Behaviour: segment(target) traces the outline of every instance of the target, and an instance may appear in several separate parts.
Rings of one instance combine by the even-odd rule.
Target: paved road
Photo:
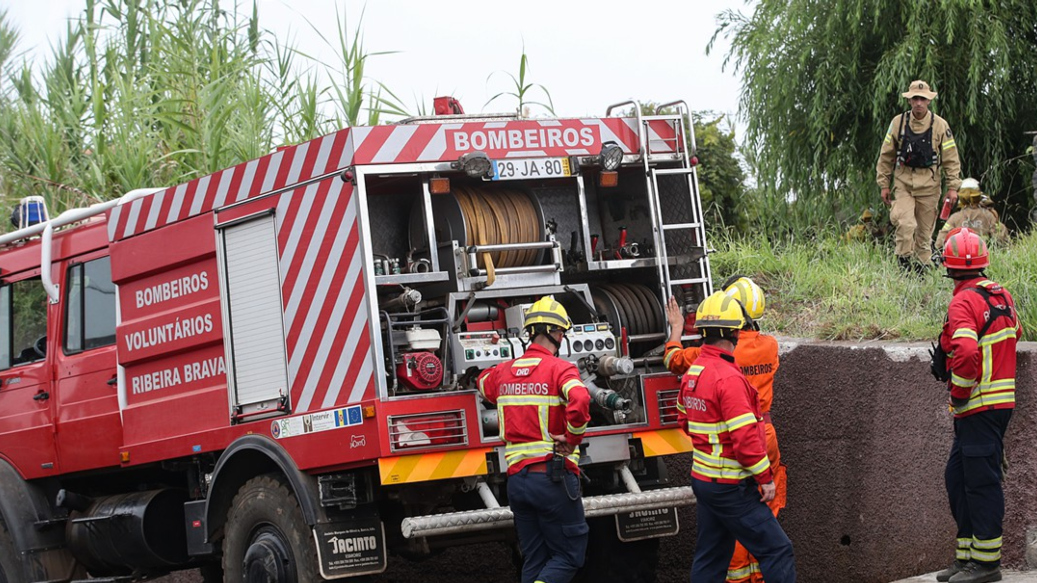
[[[1003,571],[1003,577],[1002,581],[1005,583],[1037,583],[1037,571],[1027,571],[1023,572],[1015,571]],[[936,581],[936,572],[901,580],[893,583],[927,583]]]

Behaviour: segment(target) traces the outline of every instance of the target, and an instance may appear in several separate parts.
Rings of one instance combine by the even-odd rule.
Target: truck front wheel
[[[317,570],[317,553],[310,529],[305,521],[299,504],[286,482],[276,474],[268,474],[251,479],[242,486],[235,497],[228,514],[223,549],[223,567],[226,581],[252,583],[307,583],[321,580]]]

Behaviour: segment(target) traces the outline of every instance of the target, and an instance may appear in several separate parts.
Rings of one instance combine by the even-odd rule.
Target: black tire
[[[0,583],[22,583],[27,581],[18,553],[5,523],[0,518]]]
[[[629,542],[620,541],[617,535],[614,516],[587,519],[590,528],[587,553],[584,566],[573,581],[583,583],[656,583],[659,555],[659,539],[651,539]]]
[[[223,562],[224,580],[230,583],[308,583],[321,581],[315,544],[298,502],[290,488],[278,474],[268,474],[248,480],[239,490],[228,513],[223,546]]]

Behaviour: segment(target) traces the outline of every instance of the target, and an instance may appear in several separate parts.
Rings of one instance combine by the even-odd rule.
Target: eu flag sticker
[[[356,425],[362,423],[362,417],[361,408],[359,405],[355,405],[348,408],[347,409],[348,425]]]

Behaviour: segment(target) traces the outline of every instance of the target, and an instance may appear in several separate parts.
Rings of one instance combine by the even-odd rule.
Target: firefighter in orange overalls
[[[769,583],[795,583],[796,573],[792,544],[767,505],[776,495],[776,487],[766,449],[763,417],[757,392],[736,364],[733,352],[739,342],[739,331],[751,320],[738,300],[722,292],[716,292],[700,302],[696,314],[697,325],[702,334],[704,343],[699,356],[683,377],[676,405],[678,422],[692,440],[693,454],[691,474],[697,512],[697,541],[690,579],[695,583],[724,583],[736,542],[740,543],[759,559],[760,570]]]
[[[555,356],[571,323],[564,307],[548,295],[529,306],[523,324],[531,342],[521,358],[501,363],[481,373],[477,381],[478,391],[497,407],[508,467],[507,491],[523,559],[521,582],[568,583],[584,563],[589,529],[585,519],[579,480],[579,446],[589,422],[590,395],[574,365]]]
[[[739,332],[737,345],[734,350],[735,363],[758,392],[766,437],[766,447],[776,488],[776,495],[768,504],[776,517],[786,503],[787,479],[786,467],[782,464],[776,433],[770,415],[773,397],[773,380],[779,365],[778,344],[774,337],[761,333],[755,321],[763,315],[765,299],[761,288],[747,277],[735,276],[725,282],[723,289],[726,294],[739,300],[752,320]],[[670,337],[666,347],[664,363],[673,374],[683,375],[698,357],[701,351],[699,347],[682,348],[681,335],[686,321],[675,299],[671,297],[667,307],[667,315],[670,326]],[[739,543],[736,548],[728,570],[727,581],[731,583],[759,583],[763,581],[758,561]]]

